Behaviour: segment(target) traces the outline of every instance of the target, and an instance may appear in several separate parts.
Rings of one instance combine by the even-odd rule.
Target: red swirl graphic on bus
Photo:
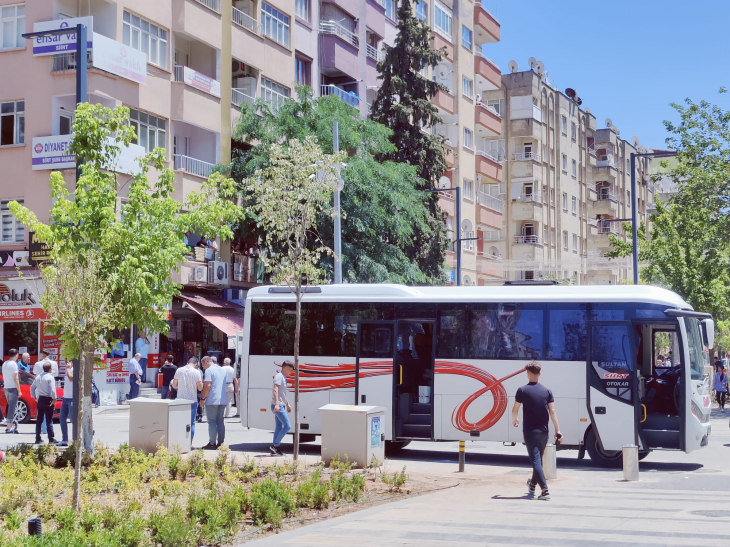
[[[435,360],[435,374],[447,374],[470,377],[484,384],[484,386],[467,397],[452,413],[452,423],[456,429],[466,432],[477,430],[483,431],[495,425],[503,416],[508,404],[508,394],[502,383],[506,380],[524,372],[524,368],[497,380],[493,375],[475,366],[456,362]],[[300,363],[300,393],[355,387],[355,364],[345,363],[334,365],[327,365]],[[466,412],[471,404],[487,392],[492,392],[493,405],[490,411],[482,418],[474,423],[467,421]],[[393,361],[360,362],[359,378],[365,378],[393,374]],[[289,377],[288,382],[293,388],[294,379]]]

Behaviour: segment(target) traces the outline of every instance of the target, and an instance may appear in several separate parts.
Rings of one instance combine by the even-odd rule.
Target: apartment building
[[[504,268],[504,278],[511,280],[553,279],[583,284],[615,284],[632,278],[631,261],[606,259],[605,254],[610,249],[609,234],[626,239],[620,219],[631,218],[631,207],[636,206],[639,220],[647,221],[647,210],[653,202],[653,185],[649,176],[652,166],[647,158],[636,158],[637,196],[631,196],[630,154],[636,151],[635,145],[621,138],[618,129],[606,118],[606,128],[597,128],[596,118],[588,108],[581,108],[581,101],[574,90],[559,91],[548,82],[546,76],[534,70],[520,71],[514,65],[512,73],[503,75],[501,89],[488,91],[483,97],[484,102],[497,105],[503,117],[504,136],[491,140],[485,148],[499,152],[504,168],[504,180],[498,194],[505,202],[504,223],[500,230],[487,233],[493,260]]]

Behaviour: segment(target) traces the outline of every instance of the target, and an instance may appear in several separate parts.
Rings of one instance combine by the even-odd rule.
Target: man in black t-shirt
[[[162,386],[161,395],[162,399],[170,398],[170,385],[178,368],[174,364],[174,356],[168,355],[164,364],[160,369],[160,373],[162,374]]]
[[[532,477],[527,482],[529,496],[534,496],[536,485],[540,484],[542,491],[538,499],[549,501],[550,497],[542,467],[542,457],[549,437],[548,419],[552,419],[555,430],[555,438],[558,443],[562,438],[555,409],[553,396],[551,391],[539,383],[541,368],[539,362],[533,361],[526,365],[525,369],[528,377],[528,384],[519,388],[516,393],[514,406],[512,410],[512,419],[514,427],[519,427],[518,413],[520,406],[524,404],[523,417],[523,434],[528,454],[532,462],[533,470]]]

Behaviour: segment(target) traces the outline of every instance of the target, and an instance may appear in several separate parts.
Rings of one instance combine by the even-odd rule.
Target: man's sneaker
[[[279,454],[278,448],[272,445],[271,445],[269,449],[272,456],[278,456]]]
[[[280,445],[279,447],[275,447],[279,456],[284,456],[284,452],[282,450]]]
[[[39,444],[43,444],[43,443],[42,439],[38,438],[36,439],[34,444],[41,445]]]
[[[543,489],[545,490],[542,490],[541,495],[536,499],[541,500],[550,500],[550,495],[548,490],[547,489]]]
[[[536,485],[531,484],[531,479],[527,479],[528,494],[530,497],[534,497],[536,489]]]
[[[57,443],[59,447],[68,447],[68,442],[66,441],[61,441]]]
[[[216,450],[216,445],[209,442],[209,443],[202,447],[203,450]]]

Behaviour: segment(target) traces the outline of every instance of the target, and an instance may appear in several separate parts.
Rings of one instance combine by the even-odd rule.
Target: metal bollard
[[[639,481],[639,461],[638,457],[639,451],[638,446],[632,445],[623,446],[623,479],[626,481]]]
[[[465,441],[460,441],[459,446],[459,472],[464,472],[465,468]]]
[[[553,480],[557,479],[557,471],[556,448],[555,444],[547,444],[544,451],[542,461],[544,475],[547,480]]]

